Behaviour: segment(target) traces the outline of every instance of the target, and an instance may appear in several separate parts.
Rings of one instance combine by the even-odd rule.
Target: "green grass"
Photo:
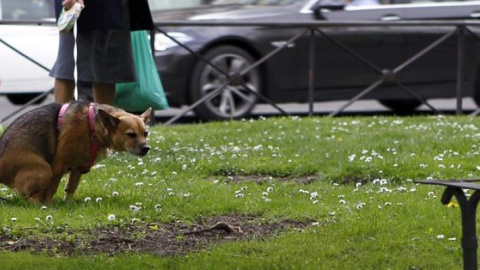
[[[471,117],[436,117],[277,118],[240,122],[225,122],[196,125],[151,128],[152,153],[142,159],[123,154],[115,154],[84,176],[73,202],[64,202],[61,188],[56,194],[54,204],[45,208],[32,205],[0,185],[0,196],[8,199],[0,205],[0,234],[15,239],[49,238],[67,240],[76,237],[88,239],[96,237],[91,232],[97,228],[112,227],[122,229],[125,224],[163,223],[181,221],[190,225],[201,217],[238,214],[260,217],[266,222],[297,220],[312,224],[302,230],[289,229],[266,238],[216,244],[208,249],[175,256],[160,256],[153,254],[127,253],[111,257],[106,254],[78,256],[1,252],[2,269],[175,269],[462,269],[460,209],[444,206],[440,203],[443,187],[418,185],[412,181],[426,178],[441,179],[480,178],[480,119]],[[283,177],[306,177],[316,175],[317,180],[307,184],[283,180]],[[262,182],[235,182],[233,176],[254,176]],[[108,216],[114,214],[115,220],[109,221]],[[132,211],[133,205],[142,209]]]

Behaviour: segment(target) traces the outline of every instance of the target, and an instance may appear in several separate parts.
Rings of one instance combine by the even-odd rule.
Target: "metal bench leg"
[[[476,190],[468,201],[463,190],[457,187],[447,187],[442,197],[441,202],[446,205],[450,202],[453,196],[455,196],[460,206],[462,218],[462,242],[464,269],[473,270],[478,270],[477,261],[477,254],[478,242],[476,234],[476,211],[480,198],[480,191]]]

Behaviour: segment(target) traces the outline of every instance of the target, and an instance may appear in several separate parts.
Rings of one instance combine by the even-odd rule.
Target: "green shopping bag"
[[[159,75],[153,58],[147,31],[133,31],[131,35],[133,51],[133,55],[137,80],[136,82],[120,83],[116,84],[116,95],[114,104],[115,106],[130,112],[142,112],[150,107],[155,110],[161,110],[166,109],[169,107]]]

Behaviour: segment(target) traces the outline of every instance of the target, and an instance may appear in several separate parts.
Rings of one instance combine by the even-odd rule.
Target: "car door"
[[[386,26],[358,27],[353,25],[322,30],[328,35],[346,46],[376,67],[381,70],[392,70],[420,52],[424,48],[452,29],[452,27],[428,27],[422,26],[412,27]],[[395,3],[359,6],[355,5],[324,5],[319,1],[311,6],[317,20],[332,22],[365,21],[419,20],[430,19],[446,20],[478,17],[480,5],[478,1],[464,2],[442,2],[421,3],[413,2],[399,4]],[[317,99],[337,99],[347,96],[351,97],[379,79],[380,75],[378,71],[349,54],[338,46],[324,45],[318,45],[316,59],[318,63],[317,82]],[[399,72],[396,78],[403,83],[414,87],[419,86],[441,84],[451,84],[455,81],[456,41],[449,40],[438,48],[420,58]],[[409,95],[397,88],[396,92],[374,91],[366,96],[380,99]],[[319,39],[320,44],[331,43],[329,39]],[[382,88],[389,88],[392,84],[385,83]]]
[[[416,91],[426,97],[454,97],[456,90],[459,45],[457,35],[454,35],[441,43],[436,47],[414,62],[407,68],[398,75],[399,79],[406,83],[411,84]],[[464,1],[426,2],[412,1],[414,2],[397,5],[404,10],[403,16],[400,20],[454,20],[477,19],[480,13],[480,1]],[[405,45],[404,49],[407,56],[411,56],[441,37],[456,30],[456,26],[431,26],[427,27],[421,27],[404,32]],[[466,34],[462,51],[464,58],[463,81],[464,79],[464,93],[467,94],[473,93],[479,66],[479,56],[480,44],[473,35]],[[424,87],[414,87],[422,84],[427,84],[437,86],[432,88]],[[478,32],[478,28],[470,27],[471,31]]]
[[[379,70],[399,65],[404,57],[402,47],[402,37],[400,33],[392,31],[388,28],[366,28],[353,25],[341,27],[318,26],[314,31],[315,51],[315,79],[315,100],[325,100],[348,99],[379,78]],[[281,93],[274,97],[280,101],[306,101],[309,78],[309,65],[311,35],[307,34],[299,39],[288,49],[282,52],[281,59],[271,61],[273,69],[277,74],[268,76],[275,78],[288,78],[288,80],[282,80],[274,79],[273,83],[275,91]],[[310,6],[306,5],[300,11],[295,20],[312,23],[319,22],[341,22],[365,20],[374,21],[382,20],[382,16],[390,16],[394,11],[403,12],[392,8],[361,8],[351,9],[342,5],[327,5],[317,10],[315,4],[320,4],[320,1],[315,2],[309,1]],[[273,40],[285,40],[306,29],[284,29],[280,32],[285,36]],[[358,58],[354,54],[368,60],[368,64]],[[377,71],[372,66],[379,67]],[[274,31],[268,34],[273,35]],[[347,52],[349,50],[355,54]]]

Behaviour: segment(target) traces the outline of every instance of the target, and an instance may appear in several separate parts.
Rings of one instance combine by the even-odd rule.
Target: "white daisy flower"
[[[130,205],[129,208],[131,211],[136,212],[141,210],[141,207],[139,207],[135,205]]]

